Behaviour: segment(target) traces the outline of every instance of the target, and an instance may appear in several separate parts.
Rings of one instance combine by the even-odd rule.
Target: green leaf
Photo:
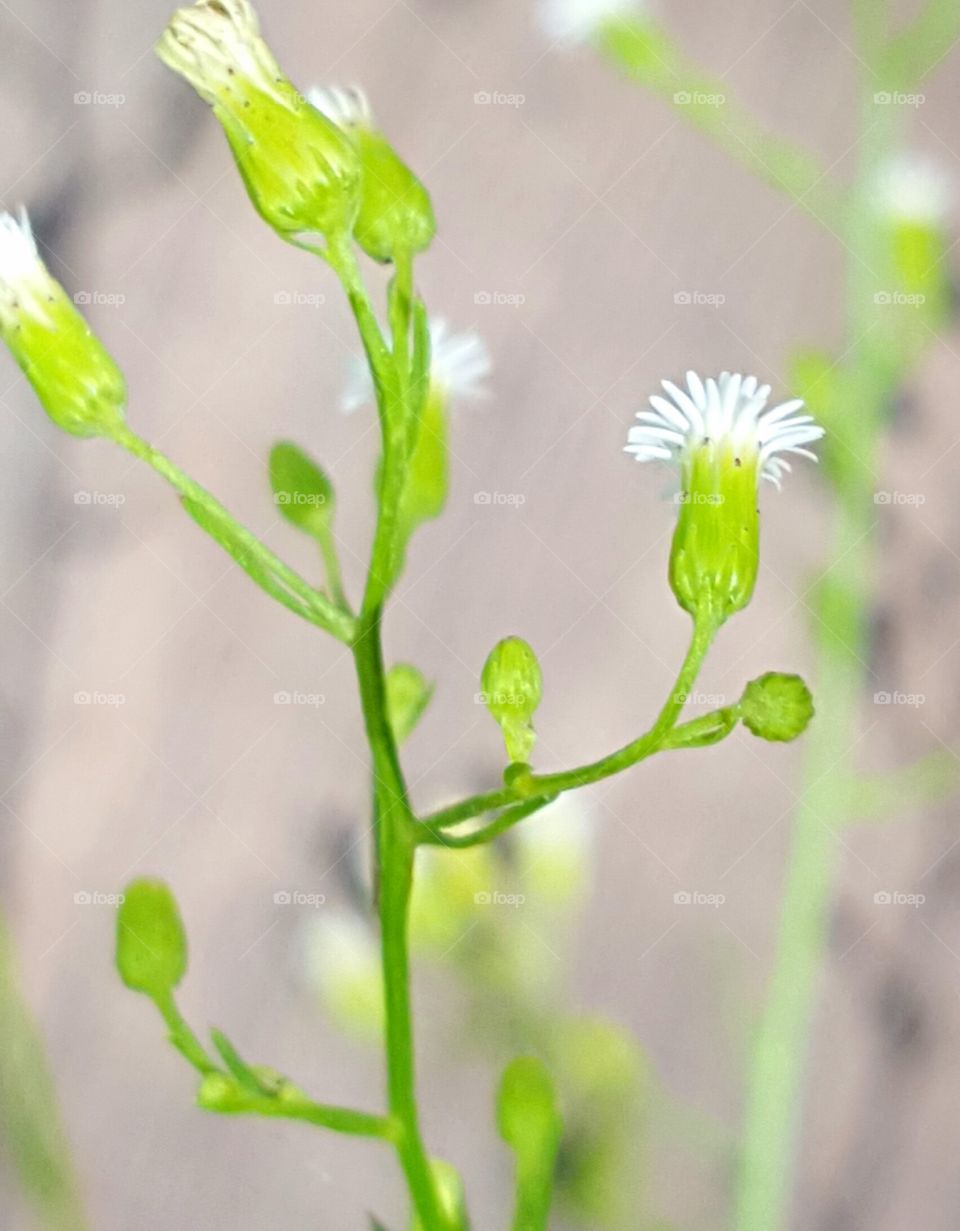
[[[123,982],[131,989],[161,1000],[167,997],[180,982],[187,969],[187,939],[177,904],[169,887],[161,880],[139,879],[127,886],[117,919],[116,963]]]
[[[334,513],[334,493],[332,483],[320,466],[295,444],[283,441],[276,443],[270,453],[269,471],[274,500],[280,512],[286,520],[304,532],[319,540],[329,533]]]
[[[386,703],[388,719],[397,744],[402,744],[414,730],[432,698],[434,688],[415,666],[400,662],[389,669],[386,678]]]

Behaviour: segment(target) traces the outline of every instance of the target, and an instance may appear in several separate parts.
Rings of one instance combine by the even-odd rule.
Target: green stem
[[[395,1143],[418,1217],[426,1231],[449,1231],[450,1225],[440,1206],[419,1124],[415,1082],[415,1063],[411,1003],[408,928],[415,853],[414,824],[396,746],[386,715],[385,680],[381,643],[381,609],[376,608],[362,615],[354,651],[365,725],[373,759],[379,904],[385,1001],[385,1031],[389,1109],[396,1126]]]
[[[421,824],[434,834],[460,822],[515,803],[531,803],[537,798],[542,806],[559,793],[594,783],[619,773],[647,758],[659,750],[676,723],[718,629],[717,621],[705,616],[695,619],[690,643],[682,666],[669,696],[653,725],[642,735],[609,755],[571,770],[545,775],[527,774],[513,785],[471,797],[425,817]]]
[[[271,595],[305,618],[329,631],[340,640],[348,643],[354,634],[354,622],[348,613],[332,602],[282,561],[250,531],[239,523],[211,493],[183,472],[170,458],[130,430],[124,430],[113,437],[114,441],[132,455],[148,464],[170,484],[187,502],[208,515],[217,526],[228,530],[231,541],[238,545],[256,568],[247,568]],[[221,544],[229,549],[228,544],[221,539]]]
[[[0,1111],[0,1137],[23,1192],[35,1208],[39,1222],[49,1231],[86,1231],[88,1224],[81,1200],[42,1039],[22,992],[12,948],[4,919],[0,918]]]
[[[164,996],[152,997],[169,1030],[170,1040],[180,1053],[204,1076],[220,1072],[219,1068],[210,1057],[192,1029],[181,1013],[171,992]]]
[[[873,106],[876,77],[869,65],[863,81],[863,132],[860,167],[848,238],[848,327],[852,340],[845,392],[845,435],[856,447],[835,448],[832,457],[837,500],[830,564],[820,585],[817,615],[817,718],[810,730],[805,771],[788,862],[774,962],[751,1057],[733,1225],[736,1231],[780,1231],[786,1225],[792,1187],[810,1032],[815,1004],[816,980],[826,949],[832,891],[839,855],[836,833],[856,814],[853,754],[864,678],[873,550],[875,468],[885,408],[897,379],[875,329],[873,298],[876,278],[886,268],[882,234],[867,196],[896,133],[896,108]],[[866,24],[864,55],[878,54],[875,27]]]
[[[832,230],[842,213],[842,199],[815,158],[809,152],[767,132],[742,105],[733,99],[726,79],[707,77],[698,66],[688,61],[670,37],[650,19],[637,20],[611,19],[599,31],[600,48],[613,62],[664,100],[680,117],[711,138],[733,158],[761,180],[786,195],[821,224]]]

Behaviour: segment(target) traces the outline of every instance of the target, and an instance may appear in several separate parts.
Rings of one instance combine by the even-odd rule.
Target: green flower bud
[[[383,262],[394,261],[398,253],[417,254],[429,246],[435,233],[436,225],[429,195],[422,184],[396,153],[374,124],[368,101],[360,89],[331,88],[311,91],[308,97],[316,108],[354,141],[362,171],[361,203],[354,228],[354,236],[366,253],[374,259]]]
[[[360,201],[360,161],[352,142],[295,90],[261,37],[257,17],[248,0],[199,0],[190,8],[177,9],[157,46],[157,54],[171,69],[185,78],[212,107],[223,129],[252,202],[264,220],[284,238],[311,232],[334,238],[351,234]]]
[[[388,719],[396,742],[401,745],[413,731],[432,697],[433,687],[416,667],[409,664],[400,663],[391,667],[386,676],[386,704]]]
[[[803,733],[814,715],[813,698],[802,678],[797,675],[771,672],[749,682],[738,705],[743,723],[755,736],[771,741],[791,741]]]
[[[544,1153],[545,1144],[558,1140],[562,1128],[553,1082],[547,1069],[541,1060],[532,1056],[521,1056],[512,1061],[503,1073],[497,1097],[497,1123],[500,1136],[521,1157],[538,1156]]]
[[[269,462],[270,481],[276,505],[286,520],[316,539],[322,540],[329,531],[334,513],[334,493],[332,483],[322,469],[294,443],[278,442],[271,451]]]
[[[531,754],[536,738],[531,722],[542,696],[542,674],[537,658],[528,643],[519,637],[510,637],[499,642],[489,654],[482,672],[482,699],[502,731],[508,754],[512,762],[525,763]]]
[[[125,383],[121,372],[60,285],[50,275],[39,255],[26,213],[21,211],[19,218],[0,213],[0,333],[52,421],[63,431],[82,437],[112,436],[124,428]]]
[[[127,886],[117,919],[116,965],[125,986],[157,999],[165,998],[179,984],[187,968],[187,940],[177,904],[169,887],[161,880],[139,879]]]

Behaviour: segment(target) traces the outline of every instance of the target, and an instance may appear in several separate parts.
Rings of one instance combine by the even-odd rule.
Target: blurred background
[[[109,446],[57,434],[5,353],[0,360],[6,481],[0,487],[1,894],[30,1001],[45,1038],[92,1224],[100,1229],[368,1228],[368,1210],[401,1227],[402,1194],[393,1160],[378,1147],[285,1124],[215,1118],[193,1108],[194,1082],[146,1001],[125,991],[112,969],[113,896],[132,875],[161,874],[176,888],[193,946],[182,1006],[196,1026],[221,1025],[247,1057],[276,1065],[319,1099],[375,1108],[382,1094],[378,1052],[323,1011],[312,942],[318,916],[350,908],[367,828],[366,756],[348,652],[271,603],[190,524],[160,481]],[[844,307],[837,243],[588,50],[553,46],[530,5],[501,0],[262,0],[264,31],[296,84],[362,83],[385,131],[431,189],[441,230],[418,275],[432,314],[482,336],[494,359],[489,398],[456,413],[448,514],[419,533],[387,627],[388,654],[417,664],[437,685],[434,702],[406,750],[415,797],[424,811],[498,780],[503,756],[496,727],[476,698],[483,658],[497,638],[517,632],[538,650],[546,680],[537,765],[553,769],[602,754],[638,733],[665,698],[688,632],[665,581],[672,514],[666,477],[621,453],[632,416],[663,377],[728,369],[754,372],[784,397],[785,359],[799,344],[837,346]],[[282,243],[253,215],[216,122],[150,51],[171,11],[163,0],[12,0],[0,4],[1,204],[27,204],[52,269],[82,304],[130,380],[130,419],[290,561],[316,577],[311,547],[278,518],[265,476],[270,444],[287,437],[310,449],[334,475],[346,584],[357,593],[372,525],[373,413],[338,414],[346,368],[359,349],[332,275]],[[487,912],[566,1011],[601,1015],[635,1040],[645,1100],[629,1174],[645,1176],[643,1206],[677,1227],[723,1227],[748,1042],[769,966],[801,748],[760,744],[741,731],[718,749],[664,757],[589,792],[580,876],[561,927],[481,868]],[[796,1221],[803,1228],[954,1228],[960,1208],[955,1152],[960,1054],[960,831],[952,805],[847,833],[809,1075]],[[960,329],[930,349],[890,436],[888,488],[924,499],[878,506],[883,572],[860,742],[863,766],[881,770],[960,739],[960,499],[956,478]],[[852,172],[856,65],[844,6],[828,0],[671,1],[664,18],[681,43],[772,127],[811,147],[841,180]],[[479,1231],[506,1223],[510,1161],[494,1130],[492,1092],[502,1061],[496,981],[485,998],[453,971],[477,923],[470,913],[418,969],[417,1000],[426,1137],[463,1170]],[[754,603],[721,634],[701,681],[700,709],[735,700],[747,680],[769,669],[808,671],[808,608],[830,510],[816,470],[803,466],[782,494],[764,491],[763,570]],[[956,57],[928,82],[912,128],[916,146],[958,174]],[[3,1172],[3,1226],[23,1231],[33,1224]],[[877,906],[876,894],[922,895],[921,906]],[[874,693],[910,694],[910,704],[875,704]]]

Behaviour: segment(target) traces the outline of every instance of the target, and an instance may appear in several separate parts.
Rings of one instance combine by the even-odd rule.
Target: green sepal
[[[360,208],[354,227],[354,237],[366,253],[378,262],[392,262],[402,251],[412,255],[428,248],[437,229],[429,193],[380,132],[362,126],[355,131],[355,141],[362,171]]]

